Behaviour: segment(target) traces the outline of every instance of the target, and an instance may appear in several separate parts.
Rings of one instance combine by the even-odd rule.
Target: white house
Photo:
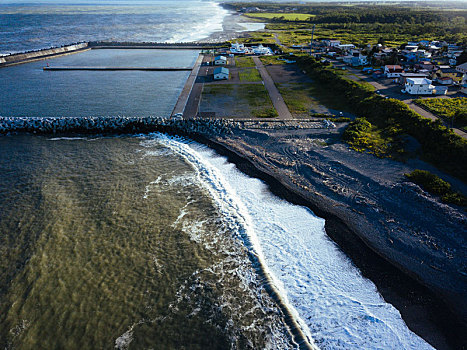
[[[253,53],[256,55],[272,55],[273,53],[272,49],[268,47],[266,47],[261,44],[260,45],[256,47],[252,47],[253,49]]]
[[[242,42],[241,44],[238,43],[232,43],[231,45],[230,52],[233,54],[245,54],[247,51],[247,49]]]
[[[355,48],[355,45],[353,44],[338,44],[340,45],[335,46],[339,49],[343,51],[345,51],[350,50]]]
[[[433,94],[434,86],[432,85],[432,81],[426,78],[407,78],[406,81],[405,87],[405,91],[410,94],[417,95],[431,95]]]
[[[400,77],[400,75],[404,72],[403,68],[399,65],[386,65],[384,68],[384,74],[389,78],[395,78]]]
[[[217,65],[226,65],[227,63],[227,58],[224,56],[219,56],[215,57],[215,59],[214,64]]]
[[[325,46],[332,47],[336,47],[342,43],[339,40],[325,39],[323,40],[322,41]]]
[[[219,67],[214,69],[214,80],[228,80],[229,78],[229,69],[228,69],[224,67]]]

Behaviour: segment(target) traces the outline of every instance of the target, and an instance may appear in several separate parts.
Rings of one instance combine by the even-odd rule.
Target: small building
[[[322,39],[322,43],[326,46],[331,47],[336,47],[342,43],[338,40],[329,39],[325,39],[323,41]]]
[[[452,85],[454,81],[453,80],[451,77],[438,77],[436,80],[436,82],[442,85]]]
[[[389,78],[397,78],[404,72],[403,68],[399,65],[388,65],[384,66],[384,74]]]
[[[226,65],[227,63],[227,58],[224,56],[216,56],[215,59],[214,64],[217,65]]]
[[[467,62],[462,64],[461,64],[456,67],[456,71],[462,74],[466,74],[467,72]]]
[[[228,80],[229,78],[229,69],[228,69],[224,67],[219,67],[214,69],[214,80]]]
[[[435,87],[432,85],[432,81],[426,78],[408,78],[405,85],[405,91],[410,94],[415,95],[432,95]]]
[[[448,90],[448,86],[434,86],[433,94],[438,95],[446,95],[446,94]]]
[[[419,63],[415,65],[415,68],[419,70],[426,70],[431,72],[432,71],[435,69],[435,65],[432,62],[428,61],[420,61]]]
[[[461,83],[461,87],[460,92],[467,95],[467,72],[465,75],[464,73]]]
[[[347,51],[355,48],[355,45],[353,44],[338,44],[340,45],[335,46],[339,49],[343,51]]]

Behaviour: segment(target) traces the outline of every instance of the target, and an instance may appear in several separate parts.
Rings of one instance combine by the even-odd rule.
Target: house
[[[256,47],[254,46],[252,47],[254,55],[272,55],[273,53],[272,49],[268,47],[266,47],[261,44],[260,45]]]
[[[322,41],[322,42],[325,46],[330,47],[336,47],[342,43],[338,40],[329,39],[325,39],[323,40]]]
[[[432,81],[426,78],[407,78],[407,80],[405,86],[405,91],[410,94],[415,95],[432,95],[435,87],[432,85]]]
[[[405,50],[411,52],[416,52],[418,50],[418,46],[416,45],[406,45],[404,49]]]
[[[432,71],[435,69],[435,65],[432,62],[428,61],[420,61],[419,63],[415,65],[415,68],[419,70],[426,70],[431,72]]]
[[[398,77],[404,72],[403,68],[399,65],[387,65],[385,66],[384,67],[384,74],[389,78],[396,78]]]
[[[428,77],[428,73],[401,73],[401,75],[397,78],[397,82],[401,85],[405,86],[406,83],[408,78],[426,78]]]
[[[335,46],[339,49],[343,51],[347,51],[355,48],[355,45],[351,44],[338,44],[340,45]]]
[[[228,80],[229,78],[229,69],[228,69],[224,67],[219,67],[214,69],[214,80]]]
[[[448,86],[434,86],[433,94],[438,95],[446,95],[446,94],[448,90]]]
[[[453,80],[451,77],[438,77],[436,80],[436,82],[442,85],[452,85],[454,81]]]
[[[372,75],[374,77],[372,78],[378,79],[383,77],[384,75],[383,71],[379,70],[375,70]]]
[[[224,56],[216,56],[215,59],[214,64],[217,65],[226,65],[227,63],[227,58]]]
[[[456,68],[452,68],[449,66],[439,66],[439,68],[438,69],[434,71],[434,73],[433,77],[440,78],[448,77],[453,79],[454,81],[458,81],[461,79],[461,75],[457,70]]]
[[[343,61],[347,64],[355,67],[359,66],[363,66],[368,64],[367,56],[361,55],[354,56],[350,55],[346,56],[344,56]]]
[[[462,74],[466,74],[467,72],[467,62],[457,66],[456,69],[457,72]]]
[[[465,75],[464,73],[461,83],[461,87],[460,92],[467,95],[467,72]]]
[[[245,44],[233,43],[232,43],[230,48],[230,52],[233,54],[244,54],[247,52],[247,48],[243,45]]]

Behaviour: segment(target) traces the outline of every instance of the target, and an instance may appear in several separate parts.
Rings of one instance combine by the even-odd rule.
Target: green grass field
[[[245,68],[254,67],[256,66],[251,57],[235,57],[236,66],[240,68]]]
[[[258,71],[259,70],[252,68],[254,69],[245,69],[239,72],[239,76],[241,81],[248,82],[258,82],[262,81],[261,77]]]
[[[456,98],[440,98],[418,99],[415,102],[415,103],[428,109],[439,116],[448,118],[452,118],[458,110],[467,112],[467,97],[458,97]]]
[[[247,17],[258,19],[268,19],[266,20],[282,19],[288,21],[306,21],[315,16],[315,15],[310,14],[290,13],[249,13],[244,15]]]

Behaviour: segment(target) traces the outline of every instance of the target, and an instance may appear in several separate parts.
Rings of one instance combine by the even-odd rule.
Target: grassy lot
[[[418,99],[413,102],[427,109],[445,119],[451,122],[454,117],[454,125],[462,129],[467,132],[467,98],[463,97],[458,97],[454,98],[440,98]]]
[[[257,69],[253,68],[254,69],[244,69],[241,71],[239,73],[240,80],[246,82],[258,82],[262,81],[261,77]]]
[[[291,113],[296,116],[310,116],[310,114],[319,113],[325,114],[328,113],[332,113],[330,109],[350,113],[350,108],[341,97],[337,95],[330,89],[326,89],[318,84],[311,83],[305,84],[293,83],[295,84],[277,84],[278,90],[279,90]]]
[[[306,21],[315,16],[315,15],[310,14],[290,13],[249,13],[244,15],[247,17],[261,19],[272,20],[277,19],[289,21]]]
[[[260,59],[264,65],[279,65],[286,64],[286,62],[282,60],[279,60],[280,57],[278,56],[261,56]]]
[[[240,68],[245,68],[254,67],[256,66],[251,57],[235,57],[236,66]]]
[[[228,84],[209,84],[204,87],[200,108],[201,112],[215,112],[216,116],[225,117],[252,118],[250,117],[276,117],[277,113],[274,108],[265,87],[261,84],[242,85]]]

